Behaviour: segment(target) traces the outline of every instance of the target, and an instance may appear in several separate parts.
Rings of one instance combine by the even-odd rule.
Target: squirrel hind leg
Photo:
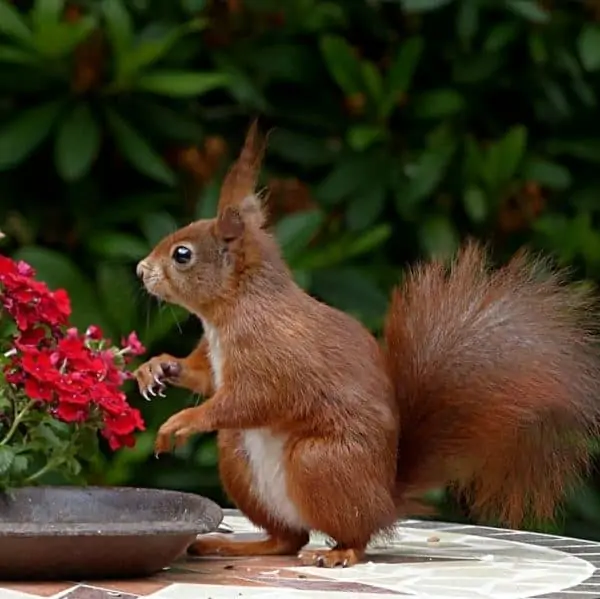
[[[194,556],[218,556],[229,557],[262,556],[294,555],[309,542],[309,534],[304,533],[291,533],[280,536],[270,536],[265,539],[249,541],[237,541],[220,536],[212,536],[204,538],[199,538],[188,547],[187,554]]]

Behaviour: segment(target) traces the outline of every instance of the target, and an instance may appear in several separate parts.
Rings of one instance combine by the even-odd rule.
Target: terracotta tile
[[[49,597],[67,590],[76,586],[76,583],[72,582],[42,582],[38,583],[16,582],[13,583],[7,582],[1,584],[1,588],[3,589],[25,593],[36,596],[45,597]]]

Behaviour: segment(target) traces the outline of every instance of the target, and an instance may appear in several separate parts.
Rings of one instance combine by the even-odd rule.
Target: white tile
[[[0,589],[0,599],[38,599],[38,597],[30,594],[12,590],[4,589]]]
[[[398,595],[374,593],[352,593],[290,589],[282,588],[264,588],[189,584],[174,584],[156,593],[147,596],[147,599],[398,599]]]
[[[523,599],[541,594],[566,590],[583,582],[594,574],[595,567],[586,560],[548,546],[538,546],[516,541],[520,537],[516,533],[513,539],[481,537],[468,534],[469,528],[454,532],[446,530],[411,528],[409,522],[403,522],[388,538],[379,540],[370,546],[365,563],[346,569],[330,569],[295,567],[289,569],[306,575],[333,580],[368,584],[382,589],[407,593],[419,598],[443,597],[456,598],[484,596],[488,599]],[[227,522],[237,531],[250,531],[257,530],[244,518],[234,517]],[[384,563],[387,555],[423,558],[422,562],[396,563]],[[313,535],[310,540],[313,546],[325,546],[323,535]],[[287,591],[278,590],[279,596],[287,597]],[[311,596],[320,596],[311,591]],[[431,542],[432,536],[438,540]]]

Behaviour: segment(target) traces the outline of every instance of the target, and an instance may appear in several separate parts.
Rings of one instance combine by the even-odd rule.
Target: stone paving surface
[[[126,581],[69,581],[54,583],[0,583],[0,599],[33,599],[41,597],[56,599],[390,599],[409,597],[420,599],[522,599],[532,597],[543,599],[600,599],[600,543],[533,533],[447,523],[406,520],[398,523],[395,536],[384,543],[373,543],[363,564],[350,568],[333,570],[299,566],[293,558],[224,558],[182,559],[158,575],[146,579]],[[241,539],[260,536],[261,532],[237,512],[227,510],[224,522],[233,528],[235,537]],[[325,546],[326,539],[316,534],[311,540],[313,547]]]

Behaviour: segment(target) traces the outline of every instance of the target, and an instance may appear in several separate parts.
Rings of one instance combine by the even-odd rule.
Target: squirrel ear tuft
[[[223,215],[228,208],[236,208],[240,217],[245,221],[262,226],[265,220],[260,199],[255,193],[266,144],[258,131],[257,121],[254,120],[247,133],[244,145],[238,158],[231,167],[224,180],[221,190],[218,211],[219,216]]]

